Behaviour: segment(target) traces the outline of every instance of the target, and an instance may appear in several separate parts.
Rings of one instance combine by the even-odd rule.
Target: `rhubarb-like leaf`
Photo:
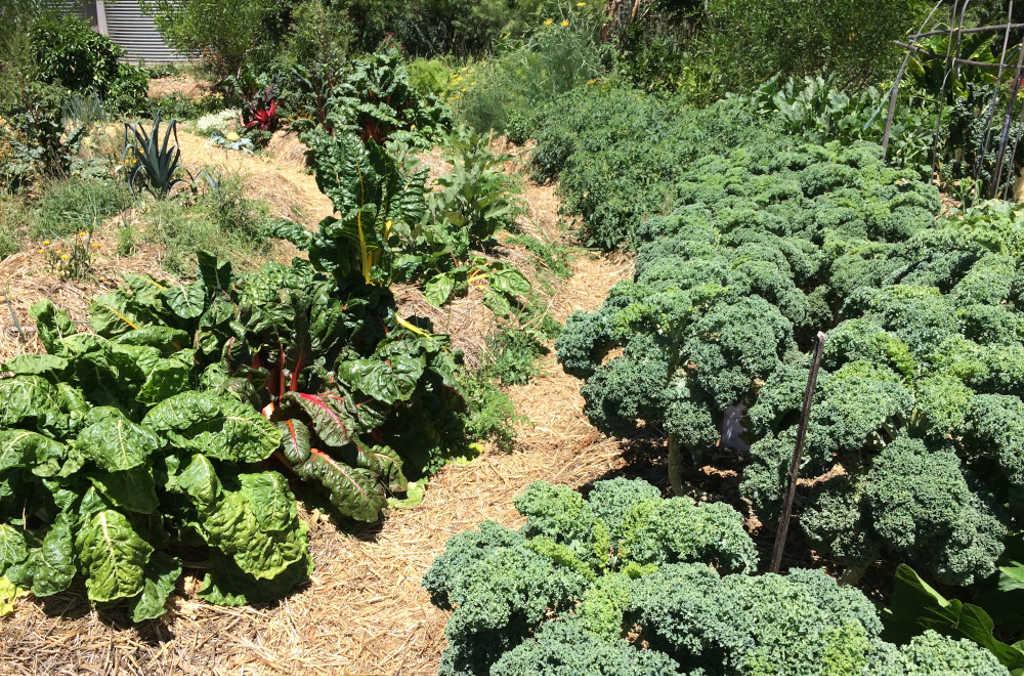
[[[273,579],[256,579],[244,573],[229,559],[215,553],[211,559],[211,566],[197,592],[197,596],[210,603],[225,606],[240,606],[252,603],[264,603],[274,601],[281,598],[308,580],[313,570],[312,560],[308,556],[293,564]]]
[[[197,319],[202,315],[205,308],[206,292],[202,282],[198,280],[189,284],[172,287],[165,292],[164,297],[168,307],[180,318],[186,320],[192,320]]]
[[[39,375],[55,377],[60,375],[68,366],[68,360],[54,355],[42,354],[40,355],[21,355],[14,358],[0,366],[0,372],[7,372],[17,375]]]
[[[88,475],[89,480],[98,493],[111,505],[125,511],[141,514],[156,514],[159,505],[152,468],[147,465],[123,471],[108,472],[104,471],[94,471]]]
[[[75,539],[75,547],[85,580],[88,597],[93,602],[104,602],[136,596],[142,592],[145,568],[153,551],[152,546],[140,537],[123,514],[108,508],[81,519]]]
[[[61,514],[57,518],[38,546],[30,550],[23,561],[7,569],[6,574],[10,579],[20,586],[31,589],[37,597],[46,597],[66,590],[74,579],[76,570],[73,543],[72,520],[67,514]]]
[[[307,461],[292,468],[296,474],[305,480],[319,483],[327,490],[331,504],[341,515],[360,521],[373,523],[380,519],[381,511],[386,505],[386,495],[376,473],[368,469],[354,468],[317,449],[312,449]]]
[[[0,427],[15,427],[34,420],[40,428],[60,418],[61,399],[57,388],[41,376],[27,375],[0,380]]]

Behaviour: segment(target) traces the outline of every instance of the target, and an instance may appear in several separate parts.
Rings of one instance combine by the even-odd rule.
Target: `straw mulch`
[[[193,599],[196,580],[186,576],[168,614],[161,621],[134,628],[90,608],[80,593],[66,593],[44,602],[23,600],[13,616],[0,620],[0,674],[125,673],[222,673],[425,674],[435,672],[443,649],[446,614],[432,606],[419,581],[451,535],[473,528],[487,518],[514,527],[520,522],[511,501],[530,482],[542,479],[578,487],[621,470],[625,464],[621,444],[598,433],[584,416],[578,381],[564,373],[550,354],[541,359],[539,377],[509,392],[521,418],[517,431],[518,447],[512,454],[489,451],[469,463],[448,465],[432,479],[423,502],[413,509],[392,512],[378,528],[353,535],[342,532],[321,513],[305,512],[316,570],[308,587],[269,607],[218,608]],[[631,261],[576,251],[571,279],[559,281],[547,304],[552,315],[561,321],[574,311],[597,308],[613,284],[630,275]],[[475,291],[446,309],[431,308],[413,288],[398,291],[402,313],[430,315],[436,330],[452,333],[457,345],[477,354],[492,321]],[[523,220],[523,230],[548,241],[566,237],[553,187],[525,184],[525,197],[530,207]],[[533,276],[543,273],[529,267],[527,253],[508,246],[500,255]]]

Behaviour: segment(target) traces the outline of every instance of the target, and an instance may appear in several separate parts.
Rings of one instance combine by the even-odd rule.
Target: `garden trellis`
[[[1005,23],[977,26],[965,26],[970,0],[938,0],[918,30],[897,44],[906,51],[889,92],[886,125],[881,144],[886,155],[892,138],[893,124],[901,87],[909,66],[916,57],[923,62],[941,61],[943,65],[941,85],[935,101],[936,115],[932,154],[932,169],[938,170],[940,137],[946,98],[971,69],[979,69],[989,86],[983,108],[983,133],[969,140],[976,145],[970,175],[978,191],[989,197],[1013,197],[1013,181],[1018,146],[1024,129],[1020,125],[1021,108],[1018,104],[1024,66],[1024,23],[1013,21],[1014,0],[1009,0]],[[974,43],[968,43],[964,36],[991,35],[991,40],[1002,39],[998,60],[971,58],[974,54],[964,52]],[[944,37],[946,41],[944,55],[928,49],[923,41]],[[992,167],[986,167],[986,160],[992,160]],[[949,13],[940,11],[945,7]]]

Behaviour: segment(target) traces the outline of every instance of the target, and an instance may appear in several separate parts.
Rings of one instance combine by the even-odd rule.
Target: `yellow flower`
[[[585,2],[577,2],[576,5],[577,8],[583,8],[587,6],[587,3]]]
[[[240,136],[236,132],[228,132],[225,136],[226,140],[233,142],[240,140]]]
[[[94,242],[94,243],[91,244],[91,248],[95,250],[97,250],[101,247],[100,246],[99,244]]]
[[[554,22],[553,18],[548,18],[544,20],[543,25],[546,26],[551,26]]]
[[[88,232],[84,230],[78,233],[78,236],[82,238],[86,238],[88,236]]]
[[[567,19],[563,19],[560,24],[562,28],[566,28],[569,27],[570,23]]]
[[[70,259],[70,255],[66,253],[64,255],[63,253],[60,257],[61,260],[66,262],[67,261]]]
[[[44,240],[42,244],[45,247],[49,246],[51,243],[51,241],[49,240]]]
[[[41,248],[39,248],[38,250],[37,248],[37,253],[41,254],[45,251]]]

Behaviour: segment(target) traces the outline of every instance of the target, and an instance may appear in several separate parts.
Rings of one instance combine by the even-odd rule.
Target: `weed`
[[[507,243],[524,247],[533,255],[538,266],[547,269],[559,278],[568,279],[572,274],[570,253],[567,247],[556,242],[546,242],[527,234],[518,234],[508,238]]]
[[[514,425],[517,419],[512,401],[494,382],[478,372],[473,374],[467,373],[460,377],[459,389],[466,401],[466,409],[463,415],[463,424],[467,438],[493,442],[498,449],[508,452],[513,449],[515,441]]]
[[[532,377],[538,374],[536,358],[546,353],[548,349],[543,342],[543,334],[534,330],[515,327],[507,327],[503,330],[488,337],[480,371],[482,376],[493,379],[505,386],[526,384]]]
[[[75,177],[50,183],[44,191],[39,201],[29,229],[29,234],[36,239],[50,238],[54,239],[85,230],[90,230],[97,224],[128,207],[131,202],[131,195],[125,186],[111,180]]]
[[[134,242],[135,236],[163,247],[165,251],[163,264],[172,273],[183,274],[191,270],[193,254],[199,250],[207,251],[219,257],[231,259],[242,264],[252,263],[252,255],[265,253],[270,249],[265,227],[269,217],[265,205],[245,196],[241,179],[237,175],[209,180],[207,189],[199,194],[190,202],[162,200],[154,201],[146,211],[140,231],[124,233],[125,240]]]
[[[92,273],[92,251],[95,246],[92,241],[92,228],[80,231],[68,241],[59,241],[51,244],[49,240],[45,240],[41,250],[44,254],[51,272],[57,274],[62,280],[75,279],[84,279]]]

